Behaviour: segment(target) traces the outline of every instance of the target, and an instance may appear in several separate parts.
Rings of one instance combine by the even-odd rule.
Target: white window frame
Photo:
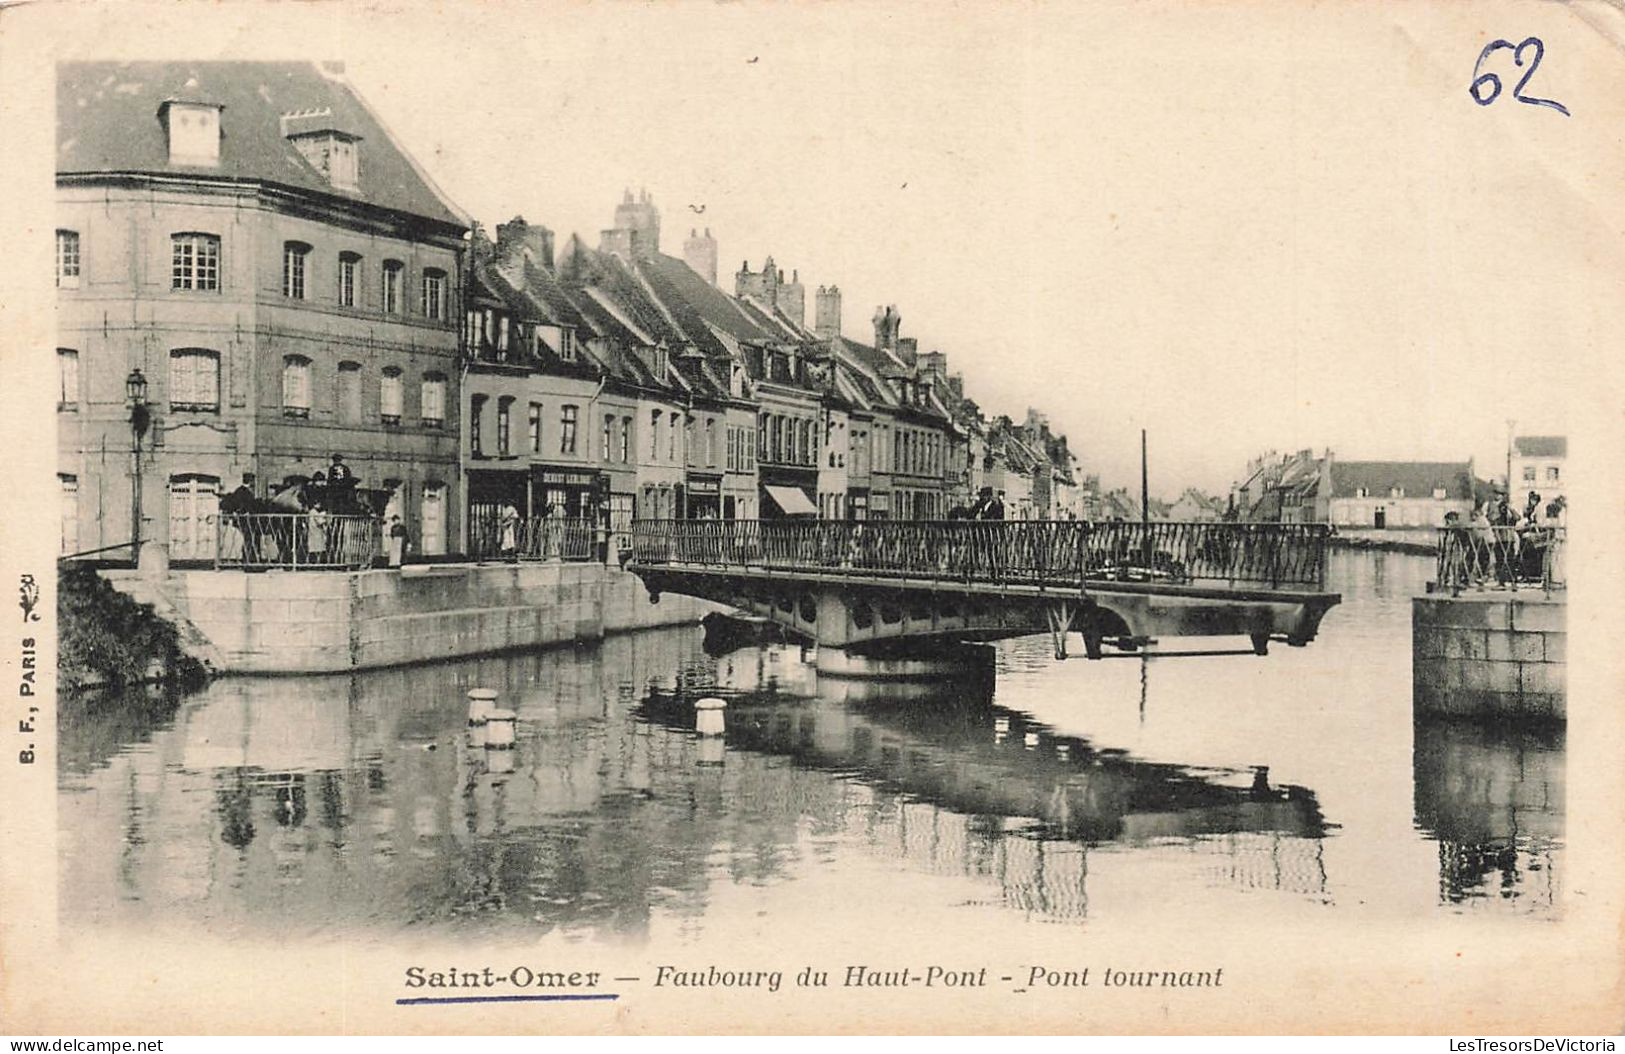
[[[283,362],[282,389],[283,412],[285,416],[309,418],[312,407],[312,360],[302,355],[286,355]]]
[[[283,247],[283,267],[282,290],[284,298],[295,300],[306,300],[308,296],[308,264],[311,248],[308,244],[289,240]]]
[[[220,288],[221,240],[219,236],[205,232],[188,231],[171,234],[171,291],[218,292]]]
[[[421,285],[420,314],[426,319],[434,321],[444,321],[446,316],[446,275],[444,271],[430,268],[422,272]]]
[[[168,377],[168,401],[170,411],[207,412],[219,413],[220,374],[221,355],[215,350],[203,348],[178,348],[171,350]]]
[[[352,252],[344,252],[339,254],[338,267],[338,302],[341,307],[358,308],[358,296],[360,288],[360,272],[362,256]]]
[[[397,367],[386,367],[380,374],[380,418],[383,424],[398,424],[402,421],[404,399],[402,371]]]
[[[58,474],[60,495],[60,554],[71,554],[79,551],[79,481],[77,476],[69,474]]]
[[[60,288],[78,288],[80,283],[81,263],[80,236],[77,231],[66,229],[56,229],[56,286]]]
[[[402,310],[402,298],[405,270],[405,265],[399,260],[385,259],[381,268],[381,298],[380,309],[385,314],[400,314]]]
[[[445,377],[438,374],[429,374],[424,377],[421,391],[420,410],[422,423],[426,427],[442,427],[445,421],[445,411],[447,382]]]

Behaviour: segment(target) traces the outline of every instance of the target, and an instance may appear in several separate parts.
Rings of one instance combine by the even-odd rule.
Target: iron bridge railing
[[[814,521],[635,520],[631,562],[647,567],[667,565],[846,573],[949,581],[1079,586],[1088,581],[1123,581],[1281,589],[1324,589],[1328,527],[1322,524],[1033,521]]]
[[[306,570],[355,570],[369,568],[381,551],[381,526],[373,516],[338,515],[314,511],[302,513],[221,513],[216,538],[215,568]]]
[[[574,562],[590,561],[596,558],[595,540],[608,534],[607,528],[601,529],[597,521],[587,518],[543,517],[519,517],[510,521],[504,518],[500,506],[477,506],[471,511],[468,527],[468,555],[475,560],[511,560],[534,561],[559,560]]]
[[[1563,556],[1566,539],[1566,529],[1556,526],[1479,526],[1466,525],[1440,528],[1435,588],[1458,595],[1464,589],[1542,589],[1548,592],[1566,587]]]

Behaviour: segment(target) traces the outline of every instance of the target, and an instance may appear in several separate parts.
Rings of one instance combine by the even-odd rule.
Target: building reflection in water
[[[1560,728],[1515,728],[1455,721],[1421,721],[1416,724],[1413,754],[1416,827],[1438,842],[1440,898],[1444,902],[1469,905],[1488,899],[1514,901],[1521,910],[1552,910],[1559,899],[1554,858],[1564,835],[1564,731]]]
[[[691,632],[613,636],[599,645],[339,677],[219,680],[175,710],[90,697],[65,701],[61,782],[62,912],[70,924],[193,922],[218,933],[272,929],[288,935],[443,926],[497,933],[560,930],[639,940],[659,915],[696,930],[720,882],[764,886],[862,855],[904,865],[904,872],[960,876],[989,893],[971,897],[1052,918],[1081,918],[1089,912],[1089,859],[1098,852],[1151,854],[1174,846],[1207,886],[1273,890],[1323,901],[1325,823],[1313,793],[1246,770],[1201,770],[1137,760],[992,704],[990,683],[889,685],[820,679],[799,645],[770,645],[708,658]],[[519,717],[516,749],[492,752],[468,741],[466,691],[489,685]],[[729,698],[723,765],[705,765],[692,703],[705,693]]]

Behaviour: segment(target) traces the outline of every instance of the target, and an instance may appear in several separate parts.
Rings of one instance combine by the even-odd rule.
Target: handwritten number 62
[[[1530,37],[1515,45],[1504,39],[1494,40],[1481,51],[1473,71],[1475,75],[1468,92],[1480,106],[1488,106],[1498,98],[1502,90],[1502,82],[1495,72],[1479,73],[1480,68],[1491,54],[1501,49],[1513,50],[1514,65],[1521,68],[1525,65],[1524,51],[1533,48],[1533,56],[1526,71],[1513,90],[1513,99],[1523,103],[1550,108],[1568,117],[1570,111],[1562,104],[1553,100],[1524,95],[1522,90],[1535,73],[1544,55],[1544,44],[1539,38]]]

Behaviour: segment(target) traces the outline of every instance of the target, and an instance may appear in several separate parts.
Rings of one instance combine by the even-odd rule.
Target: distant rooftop
[[[1514,447],[1519,457],[1566,457],[1566,436],[1521,436],[1514,439]]]

